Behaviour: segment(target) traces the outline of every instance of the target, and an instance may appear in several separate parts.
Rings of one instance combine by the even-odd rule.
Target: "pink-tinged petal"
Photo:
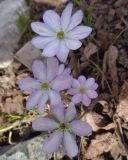
[[[35,78],[36,78],[42,82],[46,82],[46,68],[42,61],[38,60],[35,60],[32,65],[32,70]]]
[[[74,138],[69,132],[65,132],[64,135],[63,142],[64,140],[64,146],[68,155],[68,156],[73,157],[75,157],[78,153],[78,149],[77,144]]]
[[[34,38],[33,38],[31,42],[32,42],[32,43],[35,47],[40,49],[44,49],[44,48],[46,45],[56,39],[54,38],[56,37],[44,37],[38,36]]]
[[[60,43],[60,48],[56,55],[59,60],[64,63],[66,62],[69,52],[69,50],[66,45],[64,41],[61,40]]]
[[[36,90],[38,91],[33,92],[29,97],[27,100],[26,107],[27,110],[29,110],[36,106],[38,103],[38,102],[42,95],[43,95],[41,90]]]
[[[88,89],[95,90],[98,88],[98,84],[96,83],[95,83]]]
[[[56,122],[51,119],[47,118],[40,117],[36,119],[32,122],[32,128],[37,131],[51,131],[59,127],[59,123]]]
[[[66,68],[63,73],[63,74],[68,75],[71,73],[71,69],[70,68]]]
[[[45,46],[43,51],[42,54],[44,56],[48,57],[52,57],[56,55],[59,50],[60,46],[59,47],[60,44],[59,39],[58,41],[57,39],[49,43]]]
[[[77,88],[81,87],[80,86],[80,83],[77,79],[73,79],[72,87]]]
[[[86,94],[87,94],[88,97],[94,99],[98,97],[98,95],[96,91],[92,90],[88,90]]]
[[[60,132],[56,131],[57,132],[53,132],[47,140],[45,140],[45,142],[43,144],[43,149],[44,153],[49,154],[54,152],[57,151],[62,141],[63,137],[63,136]]]
[[[92,127],[87,123],[80,120],[75,120],[71,122],[70,125],[71,130],[77,135],[80,136],[86,136],[91,135],[92,131]]]
[[[67,29],[67,31],[70,31],[82,22],[83,16],[83,12],[80,10],[79,10],[73,14],[71,18],[71,21]]]
[[[59,62],[58,62],[57,58],[53,57],[49,58],[47,60],[47,81],[50,82],[51,81],[56,77],[59,66]]]
[[[90,105],[91,101],[91,99],[85,94],[83,94],[82,99],[82,103],[86,106],[88,107]]]
[[[76,104],[82,101],[82,95],[78,93],[79,94],[74,95],[72,98],[72,102]]]
[[[89,90],[92,85],[94,85],[95,81],[95,79],[94,78],[88,78],[85,83],[85,88],[86,86]]]
[[[72,39],[67,38],[66,40],[65,38],[65,42],[68,49],[75,50],[81,47],[82,43],[78,40]]]
[[[87,37],[91,34],[92,30],[93,29],[87,26],[78,26],[69,32],[68,33],[68,37],[73,39],[77,39],[78,40],[83,39]]]
[[[63,122],[64,120],[64,107],[63,103],[60,103],[56,105],[51,105],[51,111],[52,115],[54,115],[59,121]]]
[[[51,90],[49,92],[50,103],[51,105],[55,105],[59,103],[61,103],[61,98],[59,94],[59,92]]]
[[[69,122],[73,120],[75,118],[76,114],[76,109],[74,103],[71,102],[69,105],[70,106],[66,109],[65,114],[65,120]]]
[[[32,30],[36,33],[42,36],[50,36],[51,37],[56,35],[47,25],[41,22],[32,22],[31,25]]]
[[[31,93],[36,90],[40,88],[40,83],[34,79],[30,77],[25,77],[27,78],[24,78],[20,80],[18,80],[17,84],[19,85],[20,89],[28,92]]]
[[[40,114],[43,114],[45,109],[45,105],[48,100],[48,95],[47,94],[43,94],[43,96],[39,99],[38,104],[38,110]]]
[[[86,78],[85,77],[81,75],[78,79],[78,81],[79,81],[81,86],[84,86],[85,84]]]
[[[57,75],[59,75],[63,73],[65,67],[64,64],[60,64],[58,70]]]
[[[77,94],[78,93],[78,89],[74,88],[72,88],[68,90],[68,94],[73,95]]]
[[[55,11],[51,10],[47,10],[47,12],[46,10],[43,16],[43,19],[46,24],[54,31],[56,32],[60,31],[60,17]]]
[[[64,74],[62,72],[62,74],[58,76],[53,80],[51,84],[52,88],[53,89],[57,91],[61,91],[67,89],[69,89],[71,87],[72,81],[72,77],[70,75]]]
[[[71,20],[71,17],[73,5],[72,3],[69,3],[63,11],[61,17],[61,26],[64,31],[66,30]]]

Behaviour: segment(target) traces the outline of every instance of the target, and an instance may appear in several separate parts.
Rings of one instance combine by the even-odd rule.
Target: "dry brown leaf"
[[[6,98],[5,103],[3,104],[1,104],[0,108],[2,113],[15,114],[15,113],[22,114],[23,114],[23,107],[24,109],[23,104],[21,99],[19,100],[18,98],[16,102],[16,97],[13,102],[12,98]]]
[[[90,56],[97,52],[97,47],[94,43],[90,42],[86,47],[84,50],[84,53],[81,58],[81,61],[84,61],[90,58]]]
[[[123,152],[120,145],[119,145],[118,141],[117,141],[115,136],[108,132],[108,133],[103,134],[99,135],[96,136],[95,139],[92,140],[90,145],[88,149],[87,150],[86,152],[85,150],[85,158],[90,160],[91,158],[91,160],[96,158],[103,154],[103,153],[110,152],[111,152],[114,159],[117,160],[116,158],[120,155],[119,154]]]
[[[117,111],[116,111],[119,117],[124,120],[124,122],[128,123],[128,82],[124,82],[124,84],[123,84],[121,92],[119,96],[119,104],[117,106]]]
[[[86,119],[86,123],[87,121],[92,127],[93,131],[97,132],[99,130],[107,130],[107,131],[115,128],[115,124],[113,123],[111,123],[107,125],[105,123],[104,117],[99,114],[98,114],[94,112],[91,112],[87,113],[84,119]]]
[[[118,57],[118,52],[119,54],[117,47],[113,46],[110,46],[108,50],[108,73],[110,74],[112,81],[112,88],[113,94],[117,100],[118,96],[118,80],[119,82],[118,78],[117,71],[116,61]]]
[[[108,47],[110,43],[109,36],[110,35],[106,32],[104,31],[98,31],[96,37],[98,42],[99,41],[100,42],[102,50],[104,50],[105,51]]]

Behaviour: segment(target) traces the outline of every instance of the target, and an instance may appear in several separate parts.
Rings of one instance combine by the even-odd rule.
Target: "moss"
[[[18,12],[18,20],[17,18],[16,23],[21,35],[21,37],[19,41],[19,45],[21,46],[31,39],[32,35],[32,32],[30,26],[31,21],[28,16],[27,16],[23,14],[19,14]]]

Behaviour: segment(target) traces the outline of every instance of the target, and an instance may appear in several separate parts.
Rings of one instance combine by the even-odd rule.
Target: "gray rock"
[[[13,58],[13,54],[14,50],[17,46],[17,42],[19,41],[20,37],[20,33],[18,29],[16,23],[17,18],[18,20],[18,14],[27,14],[28,7],[27,6],[25,0],[5,0],[0,2],[0,68],[4,68],[6,67],[12,62]]]
[[[14,146],[9,149],[4,148],[3,150],[2,148],[2,153],[0,150],[0,160],[50,160],[48,159],[52,158],[52,154],[46,155],[43,153],[42,148],[42,143],[47,137],[48,136],[41,135],[37,137],[27,141],[23,142],[20,143]],[[56,154],[56,159],[59,159],[63,157],[65,153],[63,149],[61,147]],[[5,153],[4,151],[5,149]]]
[[[37,59],[38,59],[42,58],[41,53],[41,51],[33,46],[32,46],[31,42],[28,42],[16,53],[15,58],[31,70],[31,66],[34,60]]]
[[[56,7],[57,5],[57,7],[62,4],[68,2],[70,0],[34,0],[35,2],[44,4],[48,4],[48,5]]]

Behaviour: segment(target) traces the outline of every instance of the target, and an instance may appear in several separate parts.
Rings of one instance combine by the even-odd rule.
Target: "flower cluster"
[[[89,106],[91,103],[91,99],[94,99],[98,96],[96,90],[98,86],[94,78],[89,78],[87,79],[82,75],[76,79],[71,76],[71,72],[70,68],[65,68],[65,65],[59,63],[58,59],[62,62],[66,62],[68,55],[69,51],[78,49],[82,44],[80,40],[87,37],[91,33],[92,29],[88,26],[80,25],[83,17],[83,13],[80,9],[72,15],[73,4],[69,3],[64,10],[60,17],[54,10],[49,10],[44,13],[43,18],[44,23],[42,22],[33,22],[31,25],[33,31],[40,35],[32,39],[32,44],[36,47],[43,50],[42,55],[46,57],[45,61],[37,60],[33,61],[32,67],[33,77],[27,77],[22,79],[17,82],[21,90],[28,92],[30,95],[27,100],[26,107],[27,110],[37,107],[40,114],[43,114],[45,110],[45,104],[49,102],[50,108],[50,118],[46,117],[41,117],[36,119],[32,122],[32,126],[34,130],[39,131],[47,131],[51,133],[49,137],[43,144],[43,151],[47,154],[57,151],[61,143],[63,143],[66,151],[69,156],[72,157],[76,156],[78,152],[78,147],[75,140],[75,135],[80,136],[87,136],[91,134],[92,130],[91,126],[87,123],[77,119],[76,117],[77,113],[75,106],[76,104],[81,102],[84,106]],[[72,95],[71,101],[66,109],[62,101],[60,92],[65,90],[70,95]]]

